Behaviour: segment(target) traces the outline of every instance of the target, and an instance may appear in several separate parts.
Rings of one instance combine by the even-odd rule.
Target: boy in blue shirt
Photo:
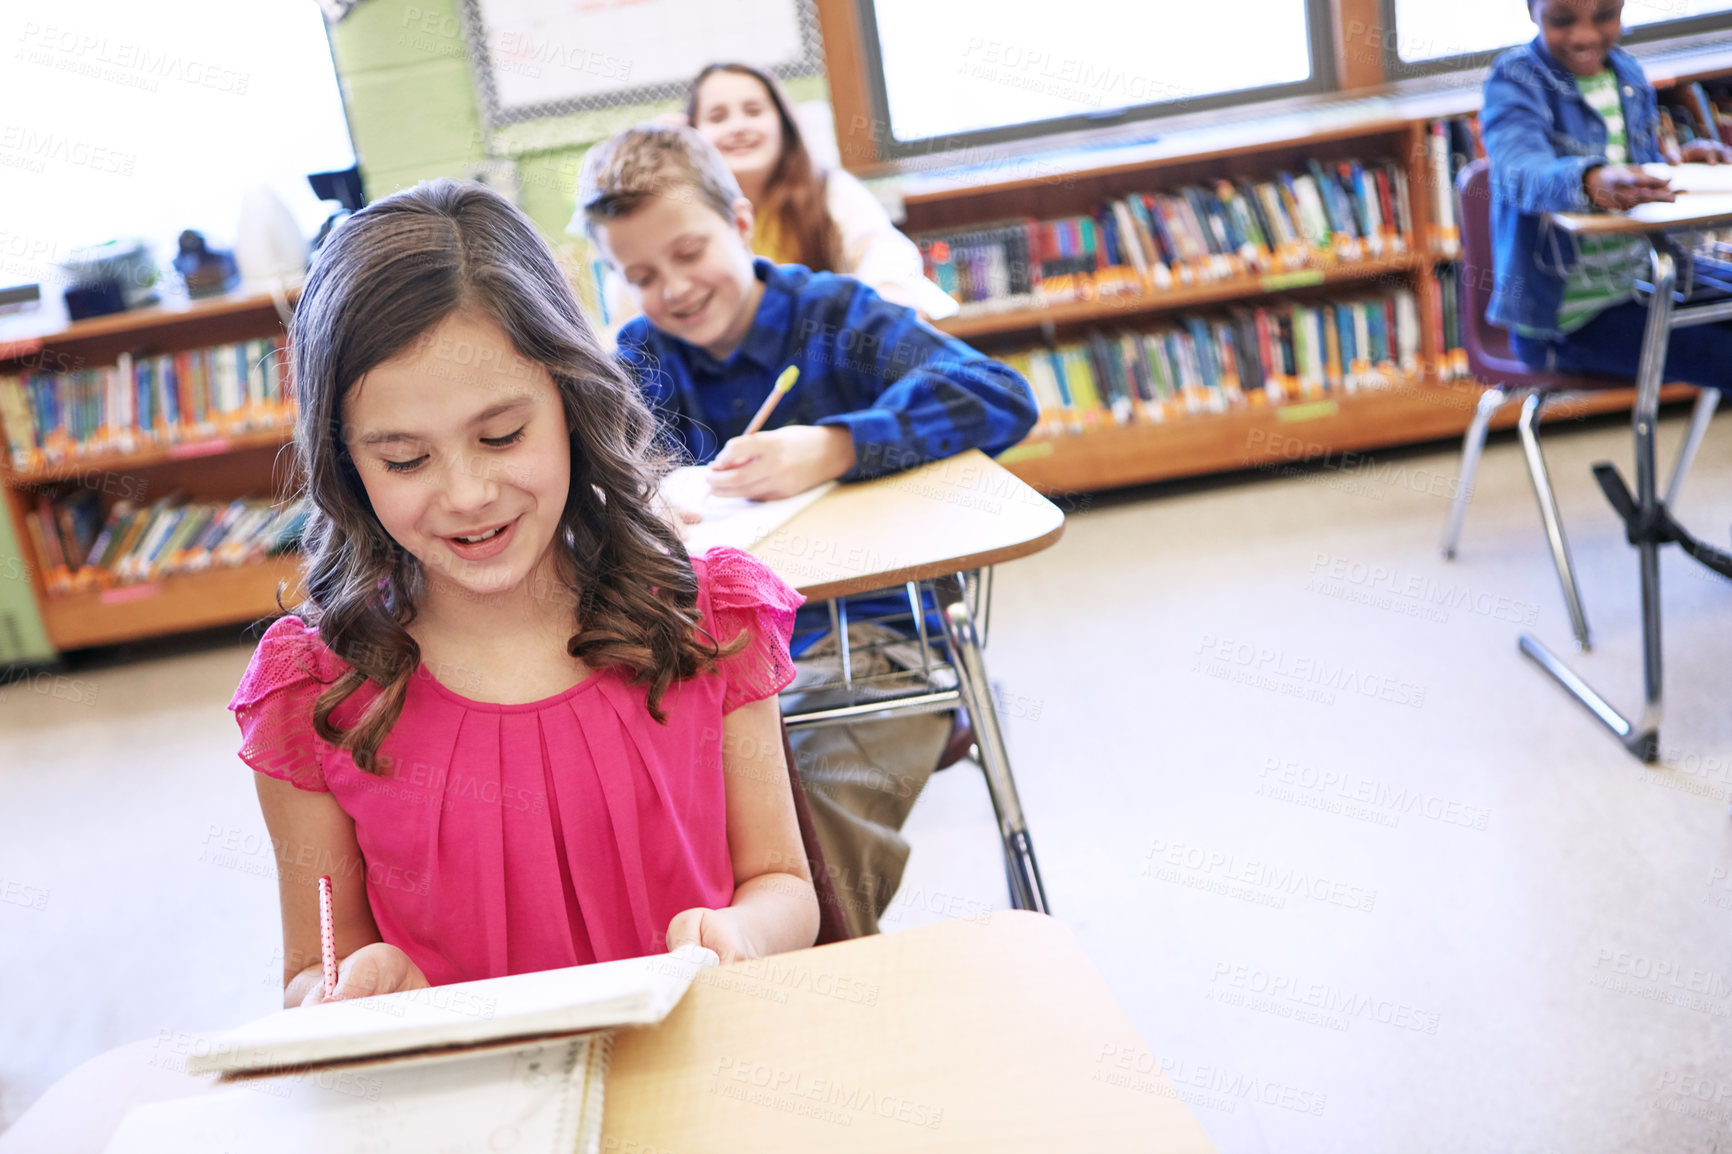
[[[694,462],[713,465],[712,491],[718,496],[772,499],[797,494],[825,481],[867,479],[976,448],[995,455],[1026,437],[1038,414],[1030,389],[1015,371],[919,321],[911,309],[887,302],[854,278],[752,258],[752,209],[718,151],[688,127],[656,124],[631,128],[590,151],[580,176],[578,201],[591,237],[643,309],[619,334],[619,356]],[[797,767],[808,790],[815,825],[852,934],[873,932],[900,879],[908,850],[898,831],[940,757],[966,744],[941,714],[810,728],[793,734]],[[742,434],[787,366],[799,368],[798,380],[758,434]],[[812,641],[814,613],[803,609],[800,624]]]
[[[1623,239],[1568,241],[1549,228],[1546,212],[1587,212],[1592,207],[1625,210],[1645,202],[1675,200],[1667,180],[1645,173],[1639,165],[1661,161],[1657,96],[1636,59],[1616,46],[1621,34],[1622,0],[1532,0],[1528,9],[1540,33],[1532,42],[1499,56],[1486,83],[1481,119],[1491,172],[1495,284],[1486,319],[1511,331],[1512,349],[1527,364],[1557,372],[1632,377],[1636,374],[1647,311],[1634,297],[1634,281],[1648,269],[1646,242]],[[1717,324],[1672,330],[1664,379],[1723,389],[1732,383],[1732,330]],[[1681,150],[1685,162],[1720,163],[1729,153],[1716,141],[1690,141]]]

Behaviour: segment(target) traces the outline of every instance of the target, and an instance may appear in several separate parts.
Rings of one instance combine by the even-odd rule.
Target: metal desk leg
[[[1541,411],[1548,398],[1546,393],[1534,392],[1523,401],[1519,429],[1525,459],[1535,493],[1577,645],[1583,652],[1591,649],[1591,638],[1575,577],[1574,567],[1548,471],[1538,438],[1538,424]]]
[[[979,643],[979,637],[968,605],[964,576],[959,573],[936,579],[932,583],[963,698],[972,721],[985,777],[999,825],[1009,874],[1012,904],[1015,908],[1049,913],[1043,887],[1006,752]]]
[[[1650,540],[1638,545],[1643,629],[1644,705],[1639,721],[1631,723],[1531,635],[1522,635],[1519,647],[1619,737],[1627,749],[1646,764],[1658,760],[1660,723],[1662,718],[1662,648],[1658,542]],[[1644,517],[1651,517],[1659,504],[1655,464],[1655,429],[1663,368],[1671,328],[1676,270],[1672,256],[1656,247],[1652,250],[1652,293],[1637,378],[1637,398],[1633,414],[1635,444],[1636,504]]]
[[[1465,515],[1472,493],[1491,418],[1507,403],[1524,401],[1531,391],[1526,389],[1505,390],[1502,386],[1492,386],[1482,393],[1476,405],[1475,414],[1464,436],[1463,451],[1457,488],[1442,543],[1443,556],[1447,561],[1455,558]]]

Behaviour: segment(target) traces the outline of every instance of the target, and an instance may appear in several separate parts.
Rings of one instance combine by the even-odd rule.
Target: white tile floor
[[[1053,909],[1077,934],[1164,1068],[1223,1151],[1708,1151],[1732,1147],[1732,679],[1732,589],[1671,551],[1664,562],[1668,691],[1665,768],[1644,769],[1515,652],[1521,617],[1566,652],[1568,628],[1516,447],[1504,440],[1489,449],[1457,563],[1435,552],[1456,463],[1449,452],[1394,456],[1360,467],[1101,501],[1075,518],[1054,550],[1001,568],[988,661],[1011,707],[1006,728]],[[225,704],[248,656],[245,647],[225,647],[72,674],[92,704],[50,684],[0,691],[0,1126],[74,1063],[121,1041],[235,1023],[276,1006],[276,907],[268,848]],[[1551,434],[1548,447],[1598,644],[1576,667],[1619,704],[1640,693],[1634,557],[1587,471],[1593,460],[1630,458],[1626,427]],[[896,928],[1003,905],[1003,881],[984,785],[967,764],[937,776],[909,823],[915,854],[888,924]],[[1732,417],[1713,427],[1677,512],[1700,533],[1724,544],[1732,513]],[[1668,463],[1683,421],[1671,418],[1661,436]]]

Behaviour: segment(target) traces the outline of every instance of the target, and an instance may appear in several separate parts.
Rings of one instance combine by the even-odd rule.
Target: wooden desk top
[[[1558,228],[1578,236],[1634,236],[1661,233],[1675,229],[1724,227],[1732,224],[1732,193],[1702,193],[1684,192],[1673,202],[1655,202],[1642,205],[1625,213],[1566,214],[1557,212],[1548,215]]]
[[[1063,535],[1064,513],[1029,486],[977,450],[868,482],[840,485],[749,550],[810,600],[822,600],[979,568],[1040,552]]]
[[[703,973],[664,1023],[619,1033],[606,1087],[603,1151],[683,1154],[700,1151],[811,1152],[1029,1151],[1213,1152],[1213,1146],[1066,927],[1051,918],[1019,910],[994,913],[731,965]]]

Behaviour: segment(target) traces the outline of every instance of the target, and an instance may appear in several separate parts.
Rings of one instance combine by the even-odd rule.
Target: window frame
[[[1386,81],[1391,82],[1488,67],[1503,52],[1531,41],[1532,37],[1513,45],[1419,62],[1405,62],[1399,56],[1399,30],[1396,11],[1397,0],[1378,0],[1382,41],[1382,64]],[[1682,39],[1708,32],[1724,31],[1732,32],[1732,8],[1722,12],[1662,21],[1626,30],[1618,45],[1625,48]]]
[[[876,161],[893,161],[976,146],[1039,140],[1071,132],[1116,127],[1178,115],[1263,103],[1294,96],[1332,93],[1338,90],[1335,47],[1337,36],[1331,0],[1304,0],[1312,63],[1312,77],[1306,81],[1238,90],[1186,99],[1153,102],[1100,113],[1083,113],[992,128],[903,141],[894,137],[873,0],[853,0],[866,108],[875,129],[872,142]]]

